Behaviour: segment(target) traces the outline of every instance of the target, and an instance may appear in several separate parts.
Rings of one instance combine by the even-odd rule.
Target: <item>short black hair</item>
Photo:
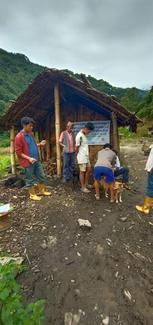
[[[31,124],[35,124],[35,120],[34,122],[33,118],[26,116],[27,117],[23,117],[21,120],[21,125],[22,127],[31,123]]]
[[[103,147],[104,149],[107,148],[112,149],[112,145],[110,143],[106,143]]]
[[[92,122],[88,122],[85,124],[85,128],[91,131],[94,130],[94,126]]]

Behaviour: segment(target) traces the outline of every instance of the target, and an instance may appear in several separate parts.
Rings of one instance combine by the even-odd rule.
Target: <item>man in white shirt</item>
[[[76,145],[77,161],[79,166],[80,174],[81,191],[85,193],[89,193],[91,191],[87,189],[87,186],[89,178],[91,171],[90,161],[89,156],[89,149],[87,135],[94,129],[94,125],[90,122],[88,122],[83,129],[82,128],[76,136]]]
[[[138,206],[137,204],[136,208],[137,210],[146,214],[149,214],[151,208],[153,204],[153,145],[149,147],[151,148],[151,150],[147,161],[145,169],[148,173],[147,186],[145,199],[144,197],[144,204],[142,206]]]

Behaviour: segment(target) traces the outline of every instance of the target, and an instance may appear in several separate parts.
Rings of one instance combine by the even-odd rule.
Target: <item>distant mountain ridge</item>
[[[28,86],[37,75],[43,72],[47,68],[40,65],[31,62],[25,55],[16,53],[11,53],[4,50],[0,48],[0,115],[4,114],[10,104],[10,102],[16,99]],[[105,93],[111,96],[115,96],[117,100],[121,102],[128,110],[135,112],[140,116],[145,116],[153,117],[153,90],[148,91],[142,90],[135,87],[130,88],[126,88],[116,87],[111,85],[106,81],[102,79],[97,79],[92,76],[88,75],[86,77],[93,87],[100,91]],[[77,78],[82,80],[81,75],[83,74],[74,73],[71,71],[65,69],[65,71]]]

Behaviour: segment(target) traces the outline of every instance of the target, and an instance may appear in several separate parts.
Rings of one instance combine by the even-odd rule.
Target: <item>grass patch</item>
[[[22,272],[24,269],[24,267],[20,265],[16,265],[13,261],[5,265],[0,265],[0,324],[3,325],[42,325],[44,320],[44,300],[40,300],[34,303],[32,303],[26,306],[23,305],[20,285],[17,283],[16,278],[17,274]]]
[[[1,154],[0,157],[0,177],[4,176],[7,172],[7,170],[11,163],[10,159],[10,155],[8,154]]]

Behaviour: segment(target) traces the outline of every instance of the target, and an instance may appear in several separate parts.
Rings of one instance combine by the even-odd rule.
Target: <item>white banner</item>
[[[88,135],[88,144],[91,145],[103,145],[106,143],[110,143],[110,121],[84,121],[82,122],[74,122],[74,133],[75,135],[84,127],[86,123],[91,122],[92,122],[94,126],[94,130]]]

